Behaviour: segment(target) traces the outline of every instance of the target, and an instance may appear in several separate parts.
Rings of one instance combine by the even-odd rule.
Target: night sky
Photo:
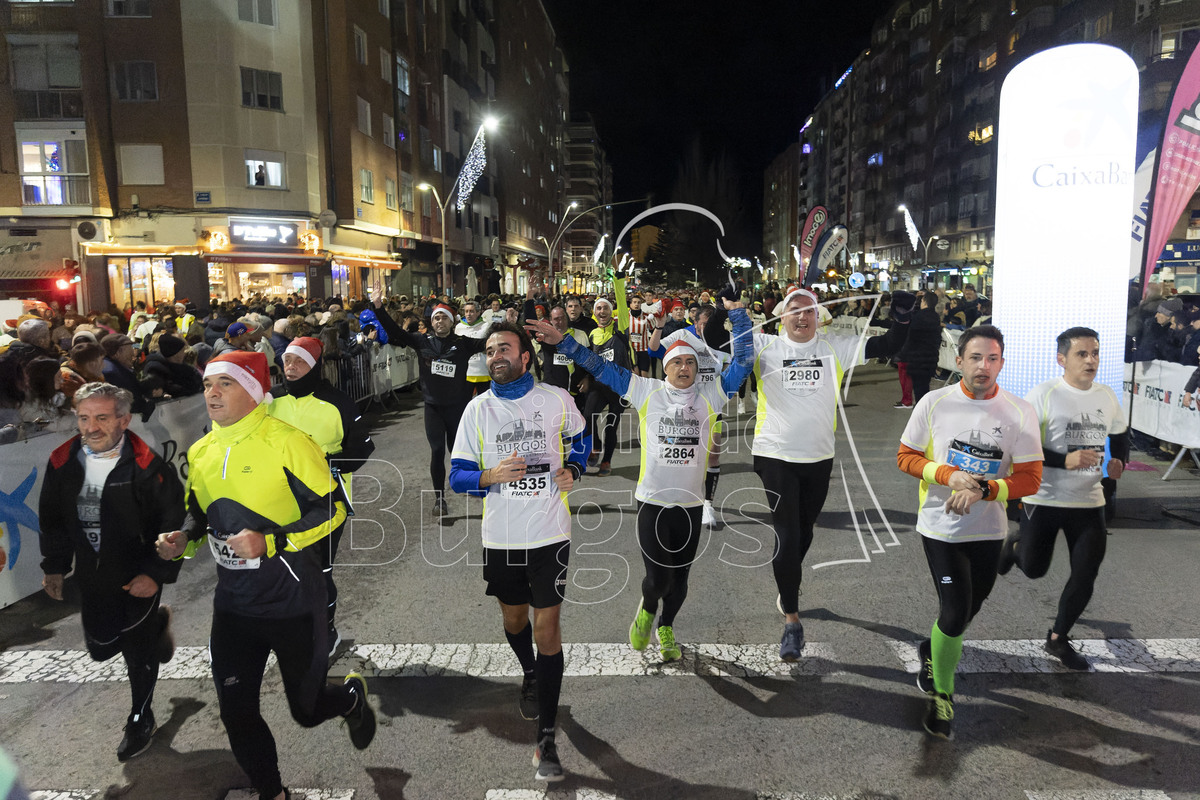
[[[868,43],[872,22],[892,5],[892,0],[858,0],[827,2],[764,0],[679,2],[672,0],[543,0],[568,59],[572,112],[591,111],[614,170],[614,200],[635,199],[653,192],[654,202],[704,202],[704,198],[679,197],[675,191],[680,166],[697,147],[706,166],[725,156],[729,174],[737,178],[738,213],[713,209],[726,223],[730,240],[756,251],[761,245],[762,170],[798,136],[799,127],[814,104]],[[627,211],[615,217],[618,230],[632,213]]]

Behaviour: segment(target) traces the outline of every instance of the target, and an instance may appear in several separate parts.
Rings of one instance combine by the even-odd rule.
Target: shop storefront
[[[64,304],[76,302],[79,284],[74,281],[75,271],[71,264],[74,250],[69,229],[28,226],[0,227],[0,298],[33,298],[49,303],[55,301]],[[58,284],[60,280],[66,283],[65,289]]]

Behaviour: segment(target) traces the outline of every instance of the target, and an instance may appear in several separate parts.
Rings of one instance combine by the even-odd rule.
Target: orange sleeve
[[[1043,462],[1039,461],[1032,461],[1014,464],[1012,474],[1005,478],[997,481],[991,481],[991,488],[990,499],[997,500],[1010,500],[1036,494],[1040,486],[1042,476]]]
[[[941,485],[945,485],[949,478],[958,469],[948,465],[938,465],[926,457],[924,453],[901,443],[897,456],[897,464],[900,470],[916,478],[932,482]],[[936,467],[932,475],[927,474],[931,465]]]

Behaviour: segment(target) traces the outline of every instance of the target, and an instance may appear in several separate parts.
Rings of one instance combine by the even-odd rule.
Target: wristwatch
[[[977,483],[982,493],[981,500],[987,500],[990,495],[990,482],[985,479],[977,479]]]

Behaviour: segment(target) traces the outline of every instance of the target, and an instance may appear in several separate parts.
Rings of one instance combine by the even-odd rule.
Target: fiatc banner
[[[816,251],[815,261],[817,270],[821,274],[831,264],[846,245],[848,240],[848,229],[843,225],[836,225],[829,229],[822,238],[822,242]]]
[[[1149,208],[1149,227],[1144,255],[1143,280],[1143,293],[1148,289],[1150,276],[1181,214],[1200,185],[1200,47],[1196,47],[1193,52],[1178,82],[1168,110],[1154,178]]]
[[[1200,408],[1194,403],[1190,409],[1183,405],[1184,388],[1195,368],[1169,362],[1153,361],[1125,365],[1125,389],[1121,396],[1125,400],[1132,394],[1132,428],[1146,434],[1187,448],[1200,450]],[[1137,366],[1135,382],[1133,366]]]
[[[1138,73],[1134,62],[1121,49],[1095,44],[1074,44],[1043,51],[1024,60],[1010,72],[1001,89],[998,135],[993,322],[1005,333],[1005,365],[999,384],[1021,397],[1037,384],[1062,373],[1056,361],[1056,335],[1069,328],[1083,325],[1099,332],[1102,356],[1096,380],[1121,393],[1127,290],[1130,211],[1132,199],[1138,104]]]
[[[826,208],[818,205],[811,209],[800,232],[800,240],[799,251],[801,262],[799,266],[799,275],[807,275],[807,269],[810,264],[817,243],[826,226],[828,218],[828,212]]]

